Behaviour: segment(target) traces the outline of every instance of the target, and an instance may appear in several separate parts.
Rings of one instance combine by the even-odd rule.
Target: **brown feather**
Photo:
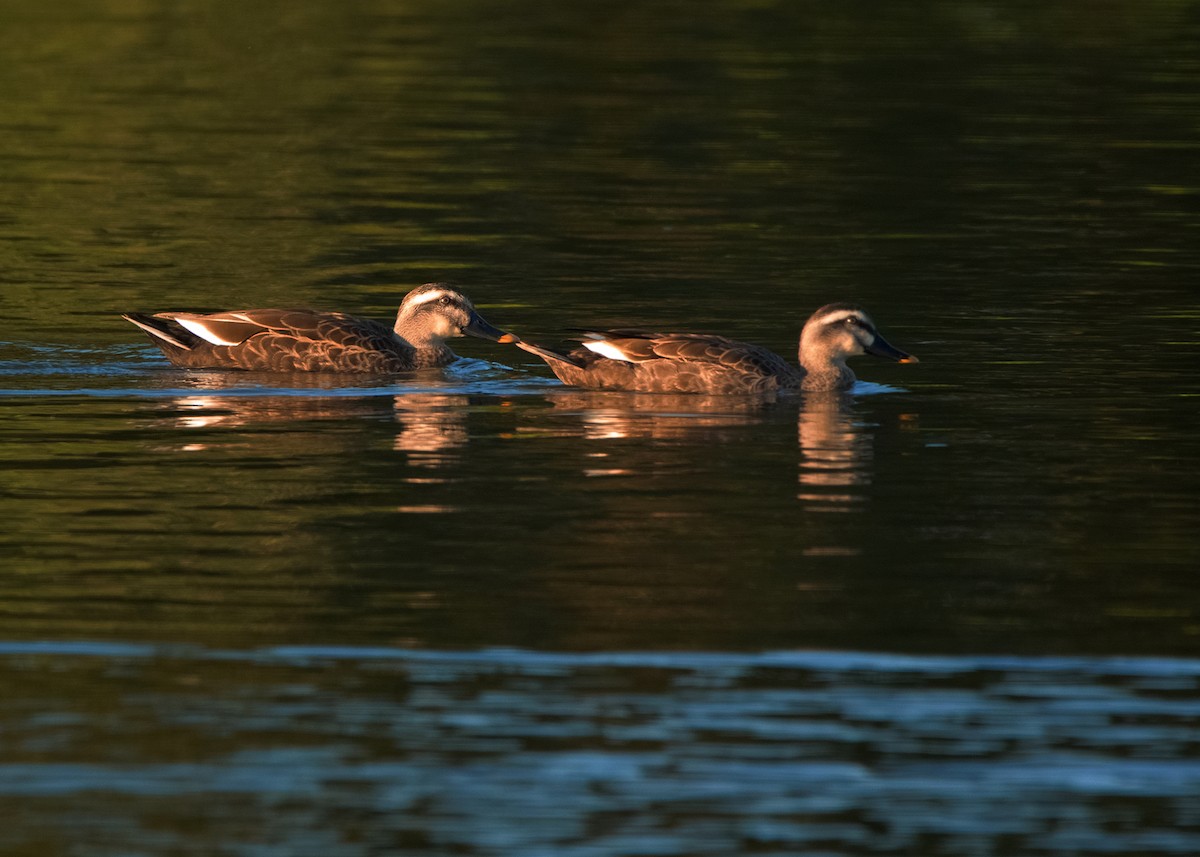
[[[214,368],[277,371],[322,371],[392,373],[448,364],[455,356],[445,346],[432,355],[419,354],[384,324],[339,313],[325,313],[313,311],[265,309],[219,313],[212,316],[166,313],[155,314],[169,331],[190,344],[190,349],[177,348],[159,338],[154,339],[174,365],[186,368]],[[201,321],[221,339],[239,342],[230,346],[214,344],[194,335],[175,320],[179,315]]]
[[[730,395],[799,390],[823,391],[849,389],[856,379],[844,361],[870,347],[870,353],[914,363],[916,359],[884,342],[865,313],[851,304],[830,304],[812,314],[801,333],[801,367],[796,367],[768,349],[716,335],[683,333],[653,333],[634,329],[584,330],[585,343],[605,343],[629,359],[613,359],[584,348],[570,352],[569,362],[561,355],[539,347],[526,349],[540,354],[564,383],[587,389],[666,393],[701,393]],[[832,326],[847,319],[828,316],[855,313],[854,322],[870,339],[835,331]]]
[[[606,342],[630,357],[633,362],[612,359],[582,347],[566,355],[522,342],[521,347],[544,358],[557,377],[567,384],[587,389],[622,390],[645,392],[739,394],[799,388],[803,375],[780,357],[761,347],[710,334],[653,333],[627,329],[608,331],[588,331],[584,339]]]

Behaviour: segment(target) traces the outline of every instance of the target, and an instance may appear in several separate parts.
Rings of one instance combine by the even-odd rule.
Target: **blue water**
[[[1200,738],[1200,660],[1166,658],[922,656],[832,651],[547,653],[515,649],[440,651],[384,647],[281,646],[244,650],[66,641],[0,645],[3,669],[20,693],[0,706],[11,737],[0,771],[0,796],[24,821],[0,834],[0,841],[15,854],[37,842],[64,851],[204,850],[238,855],[309,853],[315,843],[332,855],[404,850],[482,854],[728,854],[732,853],[1061,854],[1098,853],[1191,854],[1200,849],[1200,762],[1190,755]],[[221,693],[206,690],[209,676],[237,676]]]

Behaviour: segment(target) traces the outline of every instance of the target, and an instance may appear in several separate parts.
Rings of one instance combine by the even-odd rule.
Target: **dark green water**
[[[1196,436],[1200,339],[1200,6],[1193,2],[798,4],[779,2],[29,2],[0,8],[0,852],[17,855],[263,855],[1192,854],[1200,852],[1200,439]],[[399,378],[326,379],[175,371],[119,313],[176,307],[319,306],[387,319],[408,287],[455,279],[494,323],[546,342],[579,325],[715,330],[793,354],[802,319],[829,300],[859,300],[918,366],[859,361],[852,395],[766,402],[570,392],[522,351],[472,340],[450,371]]]

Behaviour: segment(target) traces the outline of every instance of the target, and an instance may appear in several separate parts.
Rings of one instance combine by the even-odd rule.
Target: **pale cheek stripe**
[[[608,358],[628,362],[634,362],[624,352],[612,343],[605,341],[590,341],[583,343],[584,347],[595,353]]]
[[[208,329],[202,322],[192,319],[186,319],[176,317],[175,321],[196,335],[209,342],[218,345],[231,346],[240,344],[240,341],[231,341],[223,339]]]

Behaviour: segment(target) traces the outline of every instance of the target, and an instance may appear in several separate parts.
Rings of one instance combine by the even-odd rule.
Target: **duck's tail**
[[[170,319],[142,313],[125,313],[122,318],[137,326],[151,336],[160,346],[165,343],[170,346],[187,351],[191,351],[197,340],[195,336]]]
[[[576,358],[571,355],[548,348],[524,341],[519,341],[515,343],[518,347],[543,359],[553,368],[556,363],[565,364],[577,368],[584,368],[584,364]]]

